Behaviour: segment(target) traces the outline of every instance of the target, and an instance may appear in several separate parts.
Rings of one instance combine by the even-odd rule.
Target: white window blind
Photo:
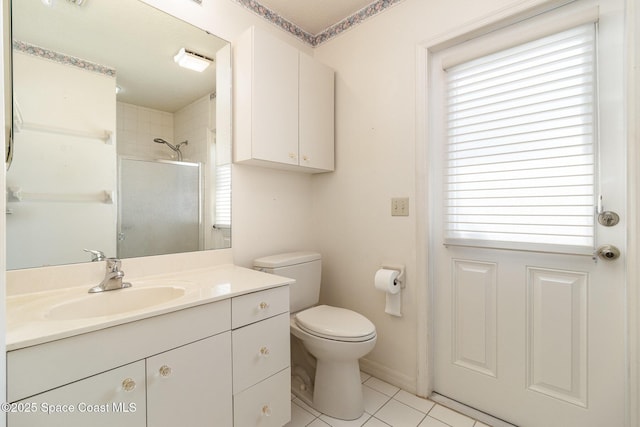
[[[217,165],[215,173],[215,219],[214,223],[216,228],[230,228],[231,224],[231,164],[224,164],[222,165]]]
[[[444,169],[445,197],[445,242],[451,244],[470,244],[483,246],[528,249],[541,245],[559,245],[576,248],[578,253],[590,253],[594,245],[594,206],[596,198],[595,101],[595,24],[587,24],[457,65],[446,70],[447,86],[447,162]]]

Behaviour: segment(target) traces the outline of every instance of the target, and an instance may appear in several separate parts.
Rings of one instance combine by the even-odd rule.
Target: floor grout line
[[[482,422],[432,399],[416,398],[432,403],[427,412],[397,398],[403,390],[372,376],[367,375],[366,377],[362,377],[362,385],[374,392],[384,396],[384,401],[370,413],[365,410],[366,416],[358,423],[349,424],[355,427],[363,427],[373,419],[378,423],[382,423],[384,426],[395,427],[377,416],[391,401],[395,401],[395,408],[407,408],[407,410],[412,412],[413,416],[417,413],[421,415],[420,419],[413,427],[417,427],[429,418],[437,421],[449,427],[455,427],[446,421],[439,418],[446,418],[430,415],[434,409],[439,406],[463,416],[473,422],[472,427],[480,426]],[[326,415],[314,410],[318,415],[309,411],[306,407],[308,406],[303,401],[292,394],[292,398],[291,403],[312,417],[308,423],[304,423],[305,427],[315,423],[321,422],[323,426],[337,427],[326,419]],[[295,421],[292,418],[292,422],[285,427],[293,427],[302,426],[302,424],[291,424]],[[407,396],[402,396],[402,399],[412,401]],[[371,387],[372,384],[378,385],[378,388]],[[385,388],[388,394],[380,390]],[[410,397],[416,395],[409,393]],[[371,380],[371,384],[365,384]],[[340,422],[339,425],[347,425]],[[391,389],[395,391],[390,392]]]

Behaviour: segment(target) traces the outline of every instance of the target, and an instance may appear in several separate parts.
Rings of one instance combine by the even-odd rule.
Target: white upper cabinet
[[[334,171],[334,71],[330,68],[305,54],[299,53],[299,128],[299,165],[321,170]]]
[[[252,27],[240,36],[235,43],[234,66],[234,162],[314,173],[334,171],[334,71],[268,33]]]

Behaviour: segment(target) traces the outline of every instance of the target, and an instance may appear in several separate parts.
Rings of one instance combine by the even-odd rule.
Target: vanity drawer
[[[263,321],[232,331],[233,365],[233,393],[236,394],[289,366],[290,354],[289,316],[287,312]]]
[[[290,368],[286,368],[234,397],[234,425],[237,427],[251,427],[255,426],[266,427],[280,427],[290,422],[291,414],[290,381]]]
[[[232,328],[234,329],[289,311],[289,286],[279,287],[240,296],[232,299]]]

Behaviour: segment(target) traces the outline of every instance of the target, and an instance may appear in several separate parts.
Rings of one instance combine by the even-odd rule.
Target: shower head
[[[189,143],[186,140],[180,143],[176,146],[168,142],[161,138],[155,138],[152,140],[156,143],[165,144],[178,154],[178,161],[182,161],[182,154],[180,150],[181,145],[186,145]]]

